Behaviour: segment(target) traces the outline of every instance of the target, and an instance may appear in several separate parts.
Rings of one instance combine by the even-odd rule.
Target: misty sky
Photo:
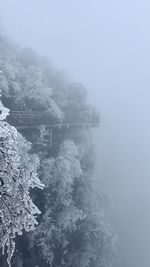
[[[118,244],[119,254],[118,264],[113,267],[150,267],[150,261],[150,103],[150,2],[146,0],[121,0],[58,0],[0,0],[0,14],[4,28],[9,35],[22,46],[29,46],[36,49],[40,54],[48,56],[55,65],[62,69],[76,81],[83,83],[88,88],[90,102],[94,103],[101,112],[101,128],[95,134],[98,147],[98,154],[105,182],[110,190],[113,202],[112,213],[112,222],[114,230],[121,236]]]

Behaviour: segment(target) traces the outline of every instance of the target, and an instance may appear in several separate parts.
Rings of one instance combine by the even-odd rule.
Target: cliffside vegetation
[[[105,216],[106,197],[102,189],[100,179],[95,172],[95,159],[90,130],[90,122],[85,123],[85,118],[89,118],[90,110],[87,100],[85,88],[78,83],[74,84],[44,58],[40,57],[33,51],[27,48],[22,50],[1,33],[0,38],[0,82],[1,98],[3,105],[1,103],[0,132],[0,243],[2,248],[0,260],[0,266],[4,267],[11,264],[18,267],[44,267],[48,266],[55,267],[110,267],[115,256],[115,239],[112,235],[111,228]],[[17,126],[8,114],[8,109],[13,115],[18,114],[17,119],[22,127]],[[51,123],[44,124],[43,114],[48,114],[51,118]],[[70,123],[62,124],[68,113]],[[30,118],[30,127],[27,126]],[[80,123],[77,126],[77,119]],[[76,124],[71,123],[76,120]]]

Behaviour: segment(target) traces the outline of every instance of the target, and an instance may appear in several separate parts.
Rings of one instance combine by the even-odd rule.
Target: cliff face
[[[70,85],[66,77],[62,77],[48,62],[37,55],[31,49],[25,49],[22,51],[14,45],[4,36],[0,36],[0,86],[3,104],[10,109],[11,114],[20,111],[15,118],[16,127],[22,119],[21,114],[25,117],[26,123],[21,125],[27,125],[18,129],[24,137],[24,138],[31,142],[29,154],[30,161],[28,161],[27,154],[23,154],[27,145],[23,139],[18,139],[20,156],[23,160],[23,164],[25,171],[30,169],[32,175],[36,164],[37,166],[38,176],[45,185],[45,187],[42,191],[38,189],[30,190],[30,196],[36,205],[40,209],[41,214],[38,218],[39,224],[35,230],[16,239],[16,250],[12,262],[12,266],[23,267],[49,266],[56,267],[60,266],[71,267],[96,267],[100,266],[104,267],[111,266],[115,253],[114,239],[112,236],[111,229],[105,217],[105,209],[106,197],[102,189],[99,178],[95,176],[94,157],[94,150],[91,139],[90,124],[89,118],[94,121],[94,126],[99,126],[99,116],[93,111],[89,114],[89,106],[86,101],[85,90],[79,83]],[[58,121],[57,127],[51,127],[54,119]],[[78,125],[72,123],[78,120],[78,115],[82,124]],[[38,122],[38,127],[33,127],[35,121],[35,115]],[[31,182],[31,177],[30,175],[24,185]],[[63,121],[67,120],[67,115],[69,119],[66,124],[63,128]],[[45,120],[40,114],[46,114]],[[34,184],[30,184],[30,188],[34,188]],[[14,122],[8,117],[9,123]],[[5,267],[5,261],[0,266]],[[48,119],[48,125],[44,122]],[[32,115],[33,116],[25,116],[25,114]],[[3,262],[3,255],[1,259]]]

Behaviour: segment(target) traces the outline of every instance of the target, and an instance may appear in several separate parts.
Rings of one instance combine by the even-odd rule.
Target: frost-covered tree
[[[44,68],[44,61],[34,52],[30,49],[25,49],[21,50],[10,41],[7,37],[0,33],[0,86],[2,93],[2,97],[4,105],[12,110],[44,111],[48,112],[59,120],[61,121],[63,119],[63,115],[61,110],[54,100],[53,97],[54,82],[52,82],[53,78],[49,79],[47,73],[47,67]]]
[[[42,173],[43,181],[46,185],[45,192],[45,213],[39,225],[32,234],[31,241],[31,247],[35,247],[39,249],[37,254],[42,256],[47,262],[49,266],[58,267],[99,267],[109,267],[111,266],[116,254],[116,249],[115,245],[116,237],[113,237],[111,228],[105,216],[105,205],[107,201],[102,185],[92,169],[92,165],[93,159],[91,159],[91,163],[89,164],[91,151],[87,148],[86,152],[82,153],[82,158],[84,153],[86,154],[83,165],[90,164],[82,171],[79,159],[80,159],[77,148],[72,141],[66,140],[61,146],[60,151],[57,158],[51,158],[44,161],[42,165]]]
[[[104,191],[101,189],[103,188],[98,178],[93,174],[95,173],[91,170],[84,173],[76,182],[74,186],[74,200],[78,208],[83,212],[85,217],[79,222],[78,227],[71,238],[70,243],[69,249],[67,257],[68,261],[68,266],[79,267],[97,267],[99,266],[104,267],[108,267],[112,266],[112,263],[115,258],[116,254],[116,236],[113,236],[111,228],[106,218],[105,212],[106,198]]]
[[[2,249],[2,254],[7,253],[7,261],[10,266],[15,247],[15,239],[16,235],[22,235],[23,231],[29,231],[34,229],[37,224],[36,217],[40,212],[33,202],[30,196],[30,189],[36,187],[43,188],[43,185],[40,181],[37,175],[37,170],[39,163],[39,161],[36,155],[30,155],[29,152],[30,148],[30,144],[21,136],[14,127],[10,126],[7,122],[3,121],[7,115],[8,111],[7,109],[3,107],[2,103],[0,103],[1,114],[0,117],[0,246]]]
[[[32,235],[31,246],[35,245],[40,248],[43,256],[50,265],[51,266],[66,266],[64,259],[67,252],[67,248],[68,244],[69,236],[76,228],[79,221],[84,218],[84,213],[74,205],[73,196],[73,188],[75,180],[81,176],[82,172],[78,157],[78,153],[77,148],[72,140],[66,140],[61,146],[59,154],[56,159],[52,158],[44,161],[43,164],[43,173],[42,171],[43,181],[46,186],[45,192],[46,204],[46,212],[40,224]]]

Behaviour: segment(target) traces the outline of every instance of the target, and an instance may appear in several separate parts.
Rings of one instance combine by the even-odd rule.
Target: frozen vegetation
[[[115,241],[111,228],[105,216],[105,208],[107,204],[107,198],[102,188],[100,179],[95,172],[95,158],[90,129],[90,122],[85,123],[85,116],[90,115],[89,106],[86,99],[86,89],[78,83],[70,85],[70,81],[65,77],[44,58],[39,56],[33,51],[27,48],[22,50],[1,33],[0,38],[0,75],[1,105],[0,124],[0,245],[2,249],[0,257],[0,266],[31,267],[111,267],[116,254]],[[52,124],[58,126],[52,128],[50,124],[45,124],[41,114],[49,114]],[[11,119],[9,111],[17,115],[17,119],[22,127],[18,127]],[[63,125],[66,114],[70,114],[69,124]],[[28,117],[24,123],[24,116]],[[76,120],[76,127],[72,122]],[[30,118],[30,127],[27,126]],[[77,125],[77,119],[81,124]]]

